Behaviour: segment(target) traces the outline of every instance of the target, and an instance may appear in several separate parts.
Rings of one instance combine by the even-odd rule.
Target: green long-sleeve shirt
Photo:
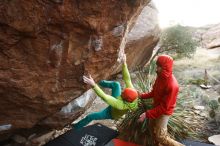
[[[99,97],[100,97],[108,104],[112,107],[111,112],[112,117],[113,119],[117,119],[124,115],[128,110],[136,110],[138,107],[137,99],[130,103],[123,100],[121,96],[115,98],[107,94],[96,84],[93,89]],[[127,65],[125,62],[122,67],[123,80],[125,81],[126,88],[134,88],[131,81],[130,75],[128,70]]]

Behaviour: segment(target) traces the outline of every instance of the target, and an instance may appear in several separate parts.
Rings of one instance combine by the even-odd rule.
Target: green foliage
[[[217,110],[219,106],[218,101],[216,100],[211,100],[209,103],[209,107],[213,110]]]
[[[196,50],[197,44],[197,42],[192,38],[192,34],[191,30],[186,27],[184,27],[180,25],[176,25],[176,26],[171,27],[164,30],[161,35],[160,40],[161,47],[160,52],[165,52],[176,53],[178,57],[178,58],[185,57],[192,57]]]
[[[155,77],[156,65],[156,61],[152,61],[149,67],[148,67],[141,69],[139,68],[138,72],[137,73],[137,77],[138,79],[135,84],[135,88],[142,92],[150,91],[153,81],[154,82],[156,75]]]
[[[209,116],[214,119],[215,119],[217,112],[217,111],[219,107],[219,101],[215,100],[210,100],[208,104],[211,110],[209,112]],[[218,98],[218,100],[219,100],[219,99]]]
[[[149,120],[147,119],[142,123],[138,123],[137,120],[138,120],[140,115],[146,110],[145,107],[141,106],[135,112],[131,112],[127,114],[123,121],[118,125],[118,129],[120,132],[121,133],[119,137],[121,139],[123,139],[127,141],[134,142],[141,145],[148,146],[148,145],[152,146],[153,145],[152,141],[153,142],[150,130],[149,126],[148,128]]]
[[[209,115],[211,118],[215,118],[216,114],[217,113],[213,110],[211,110],[210,112],[209,110]]]

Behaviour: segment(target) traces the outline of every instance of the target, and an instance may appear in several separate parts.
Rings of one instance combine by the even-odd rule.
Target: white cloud
[[[152,0],[154,1],[159,12],[159,19],[161,27],[166,27],[172,25],[170,24],[178,23],[189,26],[203,26],[209,24],[213,24],[220,23],[220,10],[219,8],[220,4],[220,0]]]

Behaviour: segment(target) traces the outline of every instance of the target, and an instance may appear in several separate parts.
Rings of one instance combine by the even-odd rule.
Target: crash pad
[[[110,142],[105,145],[106,146],[141,146],[133,143],[123,141],[119,139],[112,139]],[[184,144],[186,146],[213,146],[215,145],[203,143],[189,140],[185,140],[180,143]]]
[[[106,146],[141,146],[130,142],[128,142],[118,139],[112,139],[110,142],[105,145]]]
[[[78,130],[74,129],[70,130],[64,134],[51,141],[44,146],[103,146],[109,142],[111,140],[116,137],[117,137],[118,133],[117,131],[107,127],[101,124],[97,123],[98,124],[91,125]]]

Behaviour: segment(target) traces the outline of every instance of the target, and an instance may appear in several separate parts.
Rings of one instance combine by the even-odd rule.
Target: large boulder
[[[153,2],[151,1],[142,11],[137,20],[134,26],[128,34],[127,39],[126,49],[125,51],[129,59],[127,62],[128,62],[130,68],[134,68],[138,66],[144,66],[148,61],[151,57],[153,49],[157,44],[160,34],[160,30],[158,24],[158,12]]]
[[[205,48],[210,49],[216,48],[220,48],[220,24],[216,24],[214,25],[210,25],[205,27],[201,38],[202,42],[202,44]]]
[[[75,120],[91,103],[96,95],[82,82],[82,75],[91,74],[96,81],[108,78],[120,71],[118,60],[120,60],[120,54],[125,51],[127,55],[129,67],[132,68],[138,65],[142,65],[148,60],[154,46],[158,40],[158,33],[159,31],[156,19],[156,11],[151,4],[147,6],[150,0],[104,0],[44,0],[18,0],[8,1],[4,0],[0,2],[0,106],[0,140],[14,132],[18,133],[22,129],[28,129],[29,133],[33,129],[40,129],[40,127],[53,128],[61,128],[65,125]],[[131,34],[136,30],[141,29],[140,36],[132,39]],[[139,21],[142,25],[135,23],[138,15]],[[128,44],[124,51],[126,43]],[[144,9],[144,13],[140,13]]]

